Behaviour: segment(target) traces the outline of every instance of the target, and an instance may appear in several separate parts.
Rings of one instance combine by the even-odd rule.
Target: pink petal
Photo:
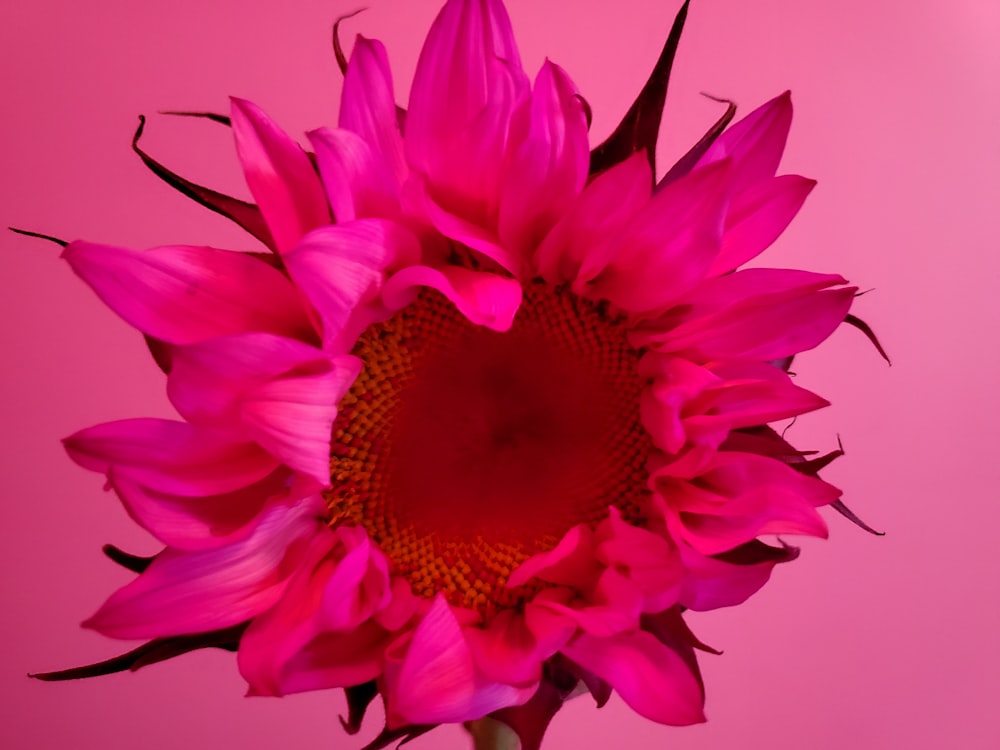
[[[286,465],[313,478],[323,486],[329,486],[329,455],[331,430],[337,413],[337,404],[353,383],[361,369],[361,360],[347,355],[338,358],[326,372],[309,375],[274,379],[260,385],[242,397],[239,414],[254,440]]]
[[[583,188],[589,171],[589,151],[585,107],[574,84],[560,67],[546,60],[538,75],[531,98],[521,106],[513,119],[508,153],[510,161],[505,169],[499,207],[499,234],[505,246],[520,249],[521,254],[531,253]]]
[[[130,516],[165,545],[182,550],[210,549],[234,543],[246,537],[252,530],[261,511],[266,505],[289,497],[291,480],[288,469],[278,469],[260,481],[230,492],[200,497],[188,497],[159,492],[118,474],[113,468],[109,471],[110,481]]]
[[[242,396],[268,381],[281,376],[312,374],[327,371],[332,367],[330,357],[321,350],[299,341],[264,333],[247,333],[217,338],[189,346],[173,347],[171,353],[172,366],[168,376],[167,393],[172,403],[186,420],[208,426],[239,427],[239,401]]]
[[[302,545],[323,528],[325,507],[317,497],[290,506],[275,506],[268,511],[250,536],[235,544],[217,549],[189,552],[167,549],[133,582],[118,590],[84,625],[110,637],[130,639],[144,639],[204,632],[229,627],[257,616],[275,604],[283,593],[287,580],[303,551]]]
[[[407,178],[408,170],[403,150],[403,141],[397,125],[397,111],[390,67],[385,49],[381,42],[358,35],[351,56],[343,83],[339,122],[341,128],[352,131],[363,138],[381,164],[385,165],[389,175],[398,185]]]
[[[681,605],[695,611],[704,611],[741,604],[762,587],[767,582],[775,565],[781,561],[794,559],[798,551],[791,547],[784,550],[769,547],[759,542],[752,542],[757,547],[772,551],[769,556],[761,555],[759,560],[737,564],[724,559],[702,555],[686,545],[680,545],[680,552],[687,573],[679,599]]]
[[[705,165],[728,158],[732,160],[734,167],[732,188],[735,193],[742,192],[755,183],[774,176],[783,153],[792,119],[791,91],[787,91],[758,108],[726,130],[713,144],[699,161],[699,165]]]
[[[508,684],[525,684],[536,683],[542,678],[542,662],[555,653],[555,649],[547,653],[539,648],[539,644],[527,625],[524,614],[508,609],[502,611],[484,628],[470,627],[465,630],[465,637],[476,665],[487,679]]]
[[[399,215],[399,186],[383,161],[361,137],[351,131],[323,128],[306,134],[315,150],[317,163],[329,203],[337,223],[349,222],[355,219],[377,217],[392,218]]]
[[[584,586],[596,579],[600,573],[601,568],[594,557],[594,544],[593,533],[588,525],[583,524],[570,528],[553,550],[532,556],[512,572],[508,579],[506,586],[510,588],[525,584],[534,576],[551,583]]]
[[[417,626],[401,660],[391,657],[387,665],[387,718],[390,725],[448,723],[477,719],[503,707],[522,704],[529,699],[537,687],[537,683],[522,688],[490,680],[478,672],[459,623],[443,596],[438,594],[429,610]]]
[[[845,282],[841,277],[778,269],[748,269],[712,279],[703,284],[683,301],[678,313],[669,313],[663,321],[651,321],[630,336],[636,346],[652,345],[657,351],[670,352],[698,361],[737,359],[776,360],[813,348],[829,336],[844,319],[857,291],[856,287],[819,291]]]
[[[726,225],[720,251],[709,272],[709,276],[717,276],[728,272],[756,257],[767,248],[779,237],[799,211],[816,182],[796,175],[785,175],[760,181],[739,194],[732,200],[726,220]]]
[[[634,526],[623,519],[617,508],[612,507],[609,518],[599,526],[598,535],[601,539],[595,551],[598,561],[624,575],[643,595],[643,611],[661,611],[676,603],[684,572],[677,550],[668,539],[652,531]]]
[[[695,551],[707,555],[719,554],[752,540],[760,535],[791,533],[826,537],[826,525],[814,508],[835,501],[841,494],[839,490],[820,480],[800,474],[782,462],[752,454],[725,452],[716,455],[712,466],[699,477],[696,484],[671,478],[660,472],[654,472],[654,481],[658,494],[652,499],[663,513],[672,535],[687,542]]]
[[[75,241],[67,246],[62,256],[107,305],[127,322],[149,336],[168,343],[187,344],[213,337],[252,330],[264,331],[312,341],[315,335],[295,288],[278,270],[247,254],[209,248],[177,246],[156,248],[142,252]]]
[[[458,267],[431,268],[427,266],[410,266],[401,270],[386,282],[382,296],[384,302],[389,308],[398,309],[412,301],[412,287],[423,286],[435,289],[447,297],[470,322],[501,332],[509,330],[522,299],[521,284],[515,280],[490,273],[474,271]]]
[[[440,12],[428,34],[418,62],[410,94],[405,145],[409,163],[430,181],[432,197],[447,211],[483,227],[489,226],[491,214],[495,211],[510,119],[518,101],[527,94],[528,87],[505,9],[499,0],[450,0]]]
[[[636,153],[624,161],[601,173],[588,185],[540,245],[534,259],[539,274],[552,285],[567,281],[581,282],[573,288],[578,293],[583,293],[583,282],[588,282],[603,271],[611,257],[617,243],[629,222],[650,199],[652,179],[649,162],[644,153]]]
[[[688,725],[704,721],[702,692],[698,680],[679,653],[666,646],[650,633],[639,631],[603,638],[581,634],[563,649],[562,653],[577,664],[608,682],[637,713],[656,722],[678,726]]]
[[[149,418],[139,418],[101,424],[81,431],[65,439],[64,444],[72,460],[89,470],[107,474],[113,469],[118,477],[130,480],[156,491],[184,496],[204,496],[231,492],[261,480],[277,468],[278,462],[253,443],[235,440],[230,433],[198,427],[187,423]]]
[[[703,279],[719,251],[730,186],[730,168],[727,160],[696,170],[668,185],[656,194],[627,226],[606,269],[592,282],[593,296],[607,299],[622,309],[631,312],[643,312],[664,308]]]
[[[624,573],[612,568],[605,568],[588,587],[588,591],[580,592],[576,599],[564,601],[560,598],[536,596],[534,603],[568,619],[583,631],[592,635],[603,637],[635,629],[638,625],[645,601],[638,587]]]
[[[239,655],[240,672],[248,680],[253,695],[282,695],[305,691],[360,684],[379,676],[384,651],[390,640],[390,633],[369,619],[372,613],[387,604],[391,595],[385,558],[370,543],[364,529],[342,526],[330,533],[324,529],[314,540],[278,604],[255,620],[241,640]]]
[[[231,98],[231,119],[237,150],[248,185],[267,223],[279,252],[289,252],[307,232],[330,223],[331,218],[320,181],[306,153],[256,105],[246,100]]]
[[[350,223],[322,228],[309,234],[285,260],[289,273],[308,298],[322,322],[324,347],[330,353],[343,354],[351,350],[358,335],[373,322],[388,316],[380,301],[379,296],[386,274],[393,268],[416,262],[420,251],[415,237],[401,225],[382,219],[361,219]]]

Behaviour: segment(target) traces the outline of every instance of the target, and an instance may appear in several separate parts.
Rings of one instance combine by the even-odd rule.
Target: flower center
[[[637,354],[626,342],[623,329],[595,304],[560,289],[530,284],[510,332],[498,333],[471,323],[441,294],[428,290],[392,318],[365,331],[352,352],[364,361],[363,371],[341,404],[334,427],[331,454],[332,489],[325,493],[333,524],[348,520],[363,525],[417,594],[431,596],[442,590],[451,603],[489,613],[500,607],[515,605],[527,592],[503,587],[512,570],[532,555],[552,548],[573,525],[601,521],[612,504],[633,519],[646,488],[646,462],[652,445],[639,420],[640,379],[637,374]]]

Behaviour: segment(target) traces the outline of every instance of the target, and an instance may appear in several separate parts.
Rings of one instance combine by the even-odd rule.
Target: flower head
[[[346,65],[339,126],[309,132],[309,154],[251,102],[233,99],[229,121],[254,204],[244,203],[177,178],[134,143],[146,163],[186,193],[236,221],[269,248],[269,254],[172,245],[139,252],[84,242],[69,243],[63,257],[112,309],[147,337],[181,420],[134,419],[97,425],[65,440],[72,460],[105,476],[132,517],[166,546],[150,561],[108,552],[140,573],[84,624],[110,637],[151,639],[130,656],[55,676],[101,673],[206,646],[232,647],[253,695],[276,695],[338,687],[347,689],[352,733],[376,694],[386,703],[387,726],[372,748],[439,724],[494,716],[514,728],[526,748],[537,747],[548,720],[579,682],[602,704],[613,689],[642,716],[676,726],[702,721],[703,689],[693,651],[706,648],[688,631],[680,613],[739,604],[766,582],[772,567],[797,553],[757,539],[769,534],[827,534],[817,507],[838,503],[839,491],[816,476],[825,459],[808,460],[767,425],[825,406],[827,401],[792,382],[786,368],[792,357],[821,343],[846,317],[856,290],[838,275],[742,266],[766,249],[791,221],[815,183],[776,172],[792,117],[790,96],[782,93],[727,129],[733,110],[658,182],[652,159],[666,81],[686,3],[652,78],[620,129],[592,152],[588,142],[589,106],[563,68],[546,60],[532,82],[523,69],[506,12],[499,0],[449,0],[427,34],[406,110],[397,108],[386,52],[379,42],[359,37]]]

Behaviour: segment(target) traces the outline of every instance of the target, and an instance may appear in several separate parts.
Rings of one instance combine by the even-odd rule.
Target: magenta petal
[[[339,119],[339,126],[360,136],[370,147],[382,164],[386,165],[389,176],[398,184],[405,180],[408,170],[403,150],[403,142],[397,124],[397,113],[390,67],[385,49],[381,42],[358,35],[351,56],[344,78]]]
[[[450,0],[440,12],[428,34],[418,62],[411,90],[407,117],[405,146],[409,164],[429,180],[434,198],[446,210],[485,228],[496,205],[510,118],[519,100],[527,94],[528,84],[521,66],[506,10],[499,0]]]
[[[247,333],[215,338],[191,346],[173,347],[170,352],[172,365],[168,378],[167,391],[169,398],[180,414],[189,422],[216,427],[239,427],[239,402],[241,397],[267,381],[283,376],[313,374],[330,370],[331,358],[321,350],[296,340],[265,333]]]
[[[760,181],[736,196],[730,205],[720,251],[709,272],[709,276],[717,276],[730,271],[756,257],[777,239],[797,214],[816,182],[796,175],[785,175]]]
[[[187,423],[150,418],[139,418],[101,424],[78,432],[63,441],[67,451],[76,463],[90,470],[106,474],[113,469],[117,475],[161,492],[185,496],[201,496],[231,492],[262,479],[278,468],[277,461],[253,443],[236,440],[228,433],[195,426]]]
[[[632,335],[635,345],[652,345],[655,349],[702,361],[745,359],[773,361],[813,348],[829,336],[844,319],[856,293],[856,287],[830,288],[847,282],[839,276],[780,269],[747,269],[709,280],[684,299],[678,313],[669,313],[663,322],[651,321]]]
[[[499,276],[491,273],[474,271],[457,267],[431,268],[427,266],[410,266],[399,271],[387,281],[383,290],[383,301],[391,310],[402,307],[412,301],[412,287],[423,286],[435,289],[447,297],[470,322],[502,332],[509,330],[522,299],[522,288],[517,280]]]
[[[130,516],[165,545],[184,550],[211,549],[236,542],[251,532],[261,510],[268,504],[288,496],[290,479],[288,469],[280,468],[260,481],[230,492],[198,497],[186,497],[157,491],[118,474],[113,468],[110,472],[110,481]]]
[[[330,223],[330,214],[320,181],[306,153],[256,105],[246,100],[233,98],[231,113],[232,126],[238,153],[248,185],[267,223],[279,252],[289,252],[305,234],[313,229]]]
[[[284,464],[313,478],[323,487],[330,484],[329,454],[331,430],[337,413],[337,404],[353,383],[361,368],[361,361],[349,354],[337,358],[325,372],[301,376],[276,378],[258,386],[243,396],[240,406],[241,419],[255,440]]]
[[[254,695],[282,695],[304,691],[357,685],[377,677],[381,671],[383,653],[390,639],[389,632],[368,619],[372,612],[386,604],[390,594],[385,558],[371,545],[365,532],[361,528],[340,526],[331,533],[324,528],[316,537],[291,580],[280,602],[252,623],[241,641],[239,653],[239,666]]]
[[[531,98],[517,112],[512,123],[508,155],[509,161],[505,170],[499,206],[499,235],[507,247],[519,248],[522,254],[533,252],[536,246],[584,187],[589,169],[589,152],[585,109],[575,85],[561,68],[547,60],[539,72]]]
[[[626,226],[650,199],[652,177],[648,160],[643,153],[638,153],[600,174],[589,184],[540,245],[534,259],[538,272],[549,283],[556,284],[566,281],[588,282],[604,270]]]
[[[301,544],[322,529],[323,503],[316,497],[290,506],[275,506],[266,513],[251,535],[244,540],[222,548],[192,552],[177,551],[169,548],[155,558],[147,570],[131,583],[118,590],[84,625],[112,638],[143,639],[210,631],[232,626],[261,614],[280,599],[288,577],[302,551]]]
[[[252,330],[265,331],[310,341],[315,336],[297,292],[289,281],[276,269],[248,254],[201,247],[162,247],[140,252],[114,247],[74,241],[65,249],[62,256],[109,307],[127,322],[149,336],[169,343],[187,344],[213,337]]]
[[[308,298],[322,322],[324,349],[335,354],[348,353],[360,333],[372,323],[386,316],[379,297],[383,282],[390,269],[414,263],[421,253],[416,238],[401,225],[382,219],[362,219],[345,224],[321,228],[310,233],[285,259],[289,273]]]
[[[719,558],[702,555],[686,545],[680,545],[680,553],[687,573],[679,600],[683,606],[695,611],[704,611],[741,604],[766,583],[775,565],[783,560],[780,549],[768,547],[760,542],[752,543],[775,553],[752,563],[736,564]],[[793,547],[793,551],[785,554],[783,559],[792,559],[795,554]]]
[[[484,675],[489,679],[508,684],[523,684],[536,683],[542,678],[542,662],[554,653],[555,649],[548,653],[540,650],[538,642],[527,625],[524,615],[513,610],[503,610],[484,628],[470,627],[465,630],[465,636],[475,662]]]
[[[592,282],[593,293],[630,312],[645,312],[664,308],[703,279],[719,251],[730,188],[730,169],[728,160],[696,170],[668,185],[654,196],[626,227],[607,268]]]
[[[702,691],[697,678],[679,653],[660,642],[655,636],[642,630],[603,638],[582,634],[561,650],[569,659],[608,682],[637,713],[656,722],[678,726],[704,722]]]
[[[307,134],[315,150],[317,163],[331,208],[336,222],[343,223],[359,218],[379,217],[392,218],[399,214],[399,186],[383,161],[361,137],[351,131],[323,128]]]
[[[757,182],[774,176],[783,153],[792,119],[791,91],[787,91],[758,108],[726,130],[708,150],[699,162],[700,166],[729,158],[734,164],[733,189],[735,193],[741,192]]]
[[[515,587],[526,583],[534,576],[551,583],[584,586],[596,579],[600,572],[600,566],[594,557],[594,543],[593,532],[587,524],[581,524],[570,529],[552,550],[534,555],[513,571],[507,580],[507,587]]]
[[[680,558],[674,545],[661,535],[633,525],[624,520],[617,508],[612,507],[608,519],[602,523],[599,532],[601,540],[596,549],[596,556],[604,564],[625,575],[643,596],[643,611],[661,611],[676,603],[684,573]]]
[[[522,704],[530,698],[538,686],[518,687],[489,680],[478,672],[458,620],[440,593],[416,628],[400,664],[391,659],[387,671],[387,717],[391,725],[449,723],[477,719],[503,707]]]

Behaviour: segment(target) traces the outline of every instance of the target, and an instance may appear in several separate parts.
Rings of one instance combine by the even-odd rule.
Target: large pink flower
[[[794,558],[794,548],[764,545],[761,534],[827,534],[817,507],[838,502],[839,491],[815,476],[824,459],[807,460],[767,425],[828,403],[792,382],[785,369],[793,356],[822,342],[845,318],[856,290],[838,276],[770,268],[738,269],[768,247],[792,219],[815,183],[776,172],[793,114],[786,92],[727,129],[732,111],[657,183],[652,157],[669,67],[683,20],[683,10],[654,75],[619,129],[592,153],[588,145],[588,106],[565,71],[548,60],[530,82],[500,0],[449,0],[427,35],[406,111],[397,108],[385,49],[359,36],[345,72],[339,127],[311,131],[309,154],[250,102],[233,99],[230,122],[254,206],[183,181],[135,146],[151,168],[196,199],[237,221],[270,248],[267,254],[173,245],[140,252],[84,242],[69,243],[63,257],[112,309],[146,336],[166,375],[167,391],[182,420],[136,419],[97,425],[65,440],[71,458],[104,475],[132,517],[166,546],[152,561],[108,552],[142,574],[114,594],[85,625],[111,637],[151,641],[119,659],[55,676],[80,676],[140,665],[206,646],[238,649],[238,665],[255,696],[346,687],[353,732],[377,693],[386,703],[387,727],[371,748],[441,723],[497,717],[535,749],[552,714],[580,681],[602,704],[613,689],[642,716],[675,726],[702,721],[703,690],[683,612],[739,604],[765,583],[775,563]]]

